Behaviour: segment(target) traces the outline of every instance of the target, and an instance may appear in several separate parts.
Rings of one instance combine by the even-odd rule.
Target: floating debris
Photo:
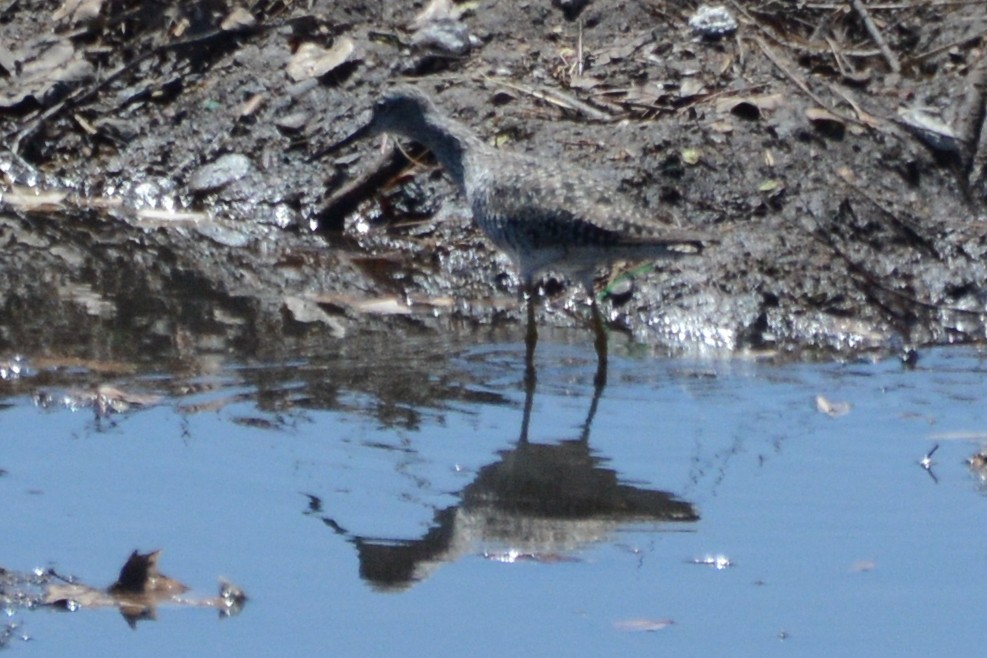
[[[16,355],[5,360],[0,360],[0,380],[7,381],[13,381],[32,374],[27,365],[25,358],[19,355]]]
[[[615,622],[614,626],[617,630],[627,632],[654,632],[668,627],[674,624],[674,620],[666,618],[658,619],[631,619]]]
[[[107,589],[97,588],[65,579],[63,583],[50,584],[45,589],[41,604],[69,612],[75,612],[85,608],[116,607],[132,627],[142,619],[153,619],[158,605],[166,603],[190,607],[201,607],[217,609],[223,617],[233,616],[241,610],[248,598],[242,589],[221,578],[218,596],[205,598],[183,596],[189,589],[186,585],[161,573],[158,568],[161,551],[157,550],[144,554],[134,550],[122,568],[116,581]]]
[[[66,392],[60,402],[66,408],[73,411],[89,408],[94,409],[98,417],[106,417],[115,413],[123,413],[135,408],[144,408],[154,406],[160,403],[162,399],[160,395],[142,394],[124,391],[115,387],[103,384],[92,390],[71,390]],[[57,402],[48,394],[40,390],[35,395],[35,404],[40,407],[45,408],[52,406]]]
[[[715,555],[707,555],[701,558],[695,558],[690,562],[693,564],[713,567],[717,570],[723,570],[735,566],[735,564],[727,556],[720,554]]]
[[[918,462],[925,470],[930,471],[934,463],[932,459],[933,454],[940,448],[938,443]]]
[[[543,564],[551,564],[575,562],[581,561],[577,558],[554,552],[542,553],[520,551],[516,549],[509,549],[502,551],[488,551],[483,553],[483,557],[488,560],[502,563],[511,564],[522,562],[533,562]]]
[[[976,477],[981,488],[987,485],[987,451],[982,449],[970,457],[966,459],[970,472]]]
[[[837,402],[832,401],[821,395],[817,395],[815,399],[817,411],[825,414],[833,418],[839,417],[848,414],[852,407],[850,403],[841,401]]]

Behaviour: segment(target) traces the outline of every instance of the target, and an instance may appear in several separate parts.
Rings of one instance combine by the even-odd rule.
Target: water
[[[523,347],[518,344],[453,345],[426,340],[399,348],[382,343],[364,358],[303,358],[284,364],[216,364],[207,372],[163,372],[113,380],[121,390],[164,396],[157,405],[97,419],[92,409],[35,406],[23,380],[0,409],[1,566],[19,571],[50,567],[94,585],[108,585],[132,550],[162,549],[161,570],[208,597],[223,575],[242,587],[250,598],[241,615],[219,620],[214,610],[165,604],[132,632],[116,610],[16,611],[11,618],[32,641],[11,641],[11,655],[379,655],[503,656],[612,655],[959,655],[979,648],[983,582],[987,582],[987,504],[980,479],[967,465],[987,427],[982,399],[987,368],[978,352],[964,348],[927,350],[913,370],[896,362],[776,365],[750,360],[695,360],[613,356],[608,385],[594,405],[593,366],[585,345],[542,342],[524,445]],[[816,396],[852,405],[847,414],[833,418],[816,409]],[[719,557],[733,565],[719,569],[699,562]],[[44,386],[56,401],[71,387]],[[930,471],[918,463],[937,444]]]

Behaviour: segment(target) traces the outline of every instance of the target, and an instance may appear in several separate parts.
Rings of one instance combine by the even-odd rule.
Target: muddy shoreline
[[[681,225],[707,231],[720,241],[703,258],[645,269],[605,306],[614,333],[655,349],[848,357],[984,339],[984,150],[985,12],[975,4],[874,11],[885,49],[877,47],[862,15],[843,9],[778,10],[759,2],[732,7],[738,29],[718,39],[702,38],[688,25],[695,8],[660,2],[630,9],[595,1],[578,11],[538,4],[366,8],[360,3],[262,3],[246,14],[220,1],[149,10],[136,3],[88,3],[93,17],[71,3],[20,2],[4,9],[0,128],[6,138],[0,159],[4,177],[0,213],[0,353],[142,362],[181,359],[204,349],[274,359],[282,346],[341,344],[371,333],[514,331],[520,322],[516,273],[476,230],[449,182],[431,163],[405,164],[401,153],[379,156],[371,143],[313,162],[309,156],[352,130],[380,91],[400,78],[429,91],[439,105],[499,147],[577,162],[644,206],[670,211]],[[539,321],[543,326],[582,327],[585,323],[582,294],[566,282],[549,277]],[[362,186],[340,206],[340,191],[368,172],[387,171],[386,183]],[[914,126],[914,117],[932,122],[924,132]]]

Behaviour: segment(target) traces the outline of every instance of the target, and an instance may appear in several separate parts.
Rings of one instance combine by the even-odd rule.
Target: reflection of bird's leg
[[[607,361],[608,343],[606,329],[604,322],[596,301],[595,296],[591,297],[591,320],[594,333],[594,344],[598,360],[596,373],[594,379],[594,385],[599,391],[605,386],[607,379]]]
[[[589,409],[583,427],[580,437],[580,443],[588,444],[592,423],[595,417],[604,386],[606,375],[605,368],[602,375],[603,383],[600,383],[601,373],[598,371],[596,378],[597,380]]]

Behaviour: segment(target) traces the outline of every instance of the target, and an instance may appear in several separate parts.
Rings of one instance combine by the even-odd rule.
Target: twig
[[[867,127],[872,127],[866,122],[845,114],[832,107],[826,102],[812,91],[804,81],[796,76],[782,63],[780,58],[761,37],[754,37],[754,41],[775,66],[780,70],[797,86],[808,96],[820,106],[835,116],[845,121],[855,123]]]
[[[936,56],[953,48],[967,45],[979,40],[987,35],[987,28],[973,34],[961,38],[912,57],[907,57],[908,61],[917,62]]]
[[[155,47],[132,60],[122,64],[102,79],[85,89],[78,89],[33,119],[20,129],[8,133],[5,137],[10,143],[9,149],[17,153],[22,139],[38,131],[43,124],[52,118],[70,109],[77,107],[94,96],[100,91],[126,73],[151,58],[169,50],[174,50],[211,41],[222,36],[232,37],[237,35],[237,31],[215,30],[210,32],[174,42],[166,43]],[[267,30],[276,27],[272,25],[260,29]]]
[[[901,68],[900,61],[884,40],[883,36],[871,17],[867,9],[862,0],[850,0],[851,4],[856,12],[859,14],[868,32],[882,53],[894,73],[901,73]]]
[[[858,195],[862,201],[876,208],[878,212],[885,216],[889,223],[913,242],[928,256],[942,262],[944,259],[937,250],[932,239],[927,237],[921,233],[920,222],[910,222],[897,215],[894,211],[883,204],[876,198],[872,190],[865,190],[855,184],[845,181],[846,187]]]
[[[408,166],[409,161],[413,162],[424,154],[424,149],[416,150],[410,154],[390,146],[384,154],[361,175],[336,190],[323,206],[317,211],[318,227],[319,232],[342,231],[345,218],[365,200],[371,197]]]
[[[483,79],[531,96],[551,104],[586,115],[589,119],[604,122],[610,122],[614,120],[613,116],[590,105],[568,94],[555,90],[540,90],[531,86],[515,83],[500,79],[483,77]]]
[[[853,280],[861,292],[895,319],[906,319],[901,310],[912,310],[907,307],[895,310],[875,292],[882,291],[919,309],[938,312],[949,312],[964,316],[977,318],[983,324],[987,317],[982,311],[963,308],[921,299],[909,293],[893,288],[885,282],[883,278],[876,275],[859,262],[855,260],[838,246],[831,232],[816,216],[812,217],[819,231],[815,232],[810,231],[809,235],[817,241],[826,246],[846,264]],[[863,281],[852,276],[854,274],[858,275]],[[864,282],[870,287],[864,287]]]
[[[981,54],[979,61],[972,67],[967,77],[968,83],[968,91],[957,117],[962,122],[958,127],[959,136],[968,149],[965,155],[967,175],[967,190],[972,189],[986,182],[987,174],[987,56]]]
[[[583,75],[584,63],[583,36],[583,21],[580,17],[578,28],[577,57],[577,76],[580,77]]]

